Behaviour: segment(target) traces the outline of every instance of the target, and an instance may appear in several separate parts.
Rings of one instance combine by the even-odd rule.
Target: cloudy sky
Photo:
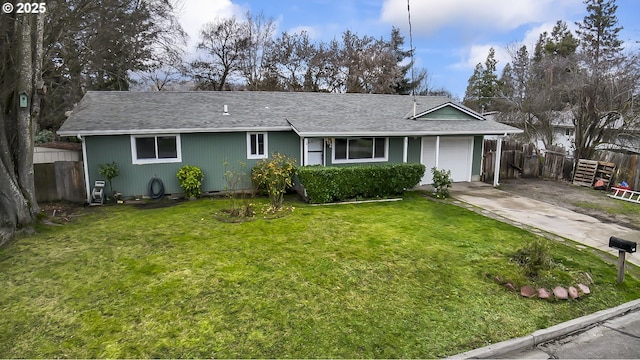
[[[557,20],[562,19],[575,29],[574,22],[582,20],[586,14],[586,7],[582,0],[410,0],[413,41],[416,52],[416,68],[427,68],[430,74],[432,87],[445,87],[456,96],[462,98],[469,78],[476,64],[485,60],[490,47],[496,48],[499,70],[509,59],[506,49],[509,45],[518,44],[533,45],[542,31],[550,31]],[[215,19],[235,15],[240,19],[247,10],[255,14],[261,12],[277,21],[278,28],[277,33],[306,31],[313,40],[328,41],[338,37],[348,29],[360,35],[389,38],[392,26],[399,27],[405,38],[405,46],[409,47],[409,33],[407,0],[178,0],[182,2],[180,17],[183,27],[191,37],[190,45],[193,49],[198,38],[198,32],[202,25]],[[626,50],[640,50],[640,23],[636,20],[640,11],[640,0],[617,0],[619,25],[625,27],[620,36],[625,42]]]

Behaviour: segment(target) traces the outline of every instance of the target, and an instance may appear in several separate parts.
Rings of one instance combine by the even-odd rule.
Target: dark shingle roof
[[[268,92],[88,92],[58,132],[62,136],[83,135],[161,133],[175,132],[180,133],[198,132],[287,130],[292,128],[302,136],[341,136],[375,134],[417,135],[436,134],[496,134],[522,132],[515,128],[483,118],[471,110],[444,97],[417,97],[416,113],[419,114],[449,104],[469,114],[469,120],[409,120],[413,113],[413,100],[412,96],[367,94],[347,94]],[[229,115],[223,115],[224,104],[228,109]]]

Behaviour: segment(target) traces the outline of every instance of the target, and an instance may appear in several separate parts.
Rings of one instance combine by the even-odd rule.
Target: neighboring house
[[[167,193],[182,193],[175,173],[184,165],[200,166],[205,175],[201,190],[208,192],[225,190],[224,161],[238,169],[240,161],[246,163],[248,172],[258,160],[277,152],[296,158],[298,165],[333,165],[401,163],[424,163],[428,169],[435,167],[451,170],[454,181],[480,180],[483,139],[484,135],[505,135],[523,132],[518,129],[486,119],[477,113],[444,97],[416,97],[416,104],[411,96],[389,95],[275,92],[88,92],[57,133],[62,136],[76,136],[82,141],[87,189],[97,180],[104,180],[98,173],[98,164],[116,161],[121,173],[113,182],[114,189],[126,196],[146,195],[150,179],[157,176],[163,181]],[[427,170],[421,183],[431,183],[431,172]]]
[[[569,156],[573,156],[575,137],[575,127],[573,123],[573,113],[570,111],[553,111],[551,121],[551,128],[553,139],[552,145],[563,146]],[[596,148],[599,150],[611,150],[636,153],[640,153],[640,129],[637,128],[633,129],[626,129],[623,133],[619,134],[614,143],[601,144]],[[484,114],[485,118],[493,120],[516,127],[523,127],[520,123],[507,120],[505,116],[501,116],[499,112],[493,112]],[[545,145],[541,138],[533,138],[532,140],[538,149],[545,150]],[[622,120],[618,120],[613,128],[620,128],[622,125]]]

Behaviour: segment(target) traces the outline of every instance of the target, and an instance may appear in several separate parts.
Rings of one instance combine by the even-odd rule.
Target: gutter
[[[306,137],[360,137],[365,136],[382,137],[425,136],[463,135],[498,135],[519,134],[525,132],[520,129],[513,129],[515,130],[485,131],[476,130],[478,131],[401,131],[397,132],[381,131],[354,131],[332,132],[303,132],[295,131],[299,136]]]
[[[116,135],[143,135],[147,134],[151,135],[164,134],[169,134],[206,133],[219,133],[242,132],[256,132],[279,131],[290,131],[293,129],[289,126],[273,126],[269,127],[249,127],[227,128],[191,128],[153,129],[118,130],[107,130],[67,131],[57,131],[58,135],[63,136],[74,136],[78,137],[85,136]]]

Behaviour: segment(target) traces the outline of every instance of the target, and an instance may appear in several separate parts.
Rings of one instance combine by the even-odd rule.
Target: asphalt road
[[[635,359],[640,358],[640,310],[606,321],[588,329],[584,329],[577,333],[538,345],[535,349],[503,354],[498,358],[525,359]]]

